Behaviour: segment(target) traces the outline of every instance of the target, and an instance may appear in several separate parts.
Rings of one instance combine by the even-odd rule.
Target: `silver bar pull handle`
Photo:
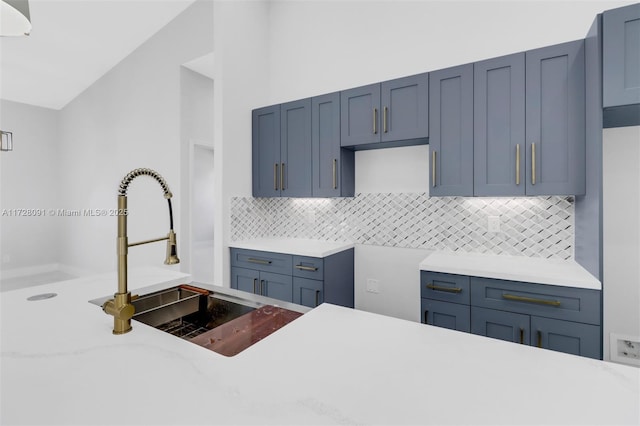
[[[315,272],[319,269],[317,267],[313,267],[301,265],[294,265],[294,267],[300,270]]]
[[[333,175],[333,189],[337,189],[337,159],[334,159],[333,162],[333,169],[332,167]]]
[[[516,162],[515,166],[516,172],[516,185],[520,185],[520,144],[516,144]]]
[[[378,116],[378,112],[377,108],[374,108],[373,113],[373,134],[377,134],[378,133],[377,126]]]
[[[561,302],[557,300],[550,300],[521,296],[505,293],[501,295],[505,299],[513,301],[525,302],[532,303],[548,305],[553,306],[560,306]]]
[[[460,293],[462,292],[462,288],[452,287],[448,287],[438,286],[431,284],[427,284],[426,287],[433,290],[454,293]]]
[[[248,258],[247,261],[251,263],[261,264],[266,265],[268,265],[272,263],[272,261],[260,259],[252,258]]]
[[[319,302],[320,290],[316,290],[315,297],[315,306],[318,306],[319,304]]]

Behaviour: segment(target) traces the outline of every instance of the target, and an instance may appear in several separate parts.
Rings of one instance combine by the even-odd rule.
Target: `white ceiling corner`
[[[55,109],[60,109],[82,92],[193,3],[196,0],[30,0],[30,11],[33,28],[30,37],[0,37],[0,98]]]

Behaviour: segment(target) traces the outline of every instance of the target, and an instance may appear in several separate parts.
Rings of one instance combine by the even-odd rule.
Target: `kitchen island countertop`
[[[0,293],[1,337],[1,387],[0,424],[130,424],[299,424],[640,424],[640,369],[509,343],[327,304],[322,304],[234,357],[229,358],[134,321],[132,332],[116,337],[111,332],[113,319],[88,301],[115,291],[114,275],[86,278]],[[132,288],[186,278],[170,271],[148,272],[130,277]],[[26,301],[28,296],[48,292],[59,293],[55,298],[33,302]]]

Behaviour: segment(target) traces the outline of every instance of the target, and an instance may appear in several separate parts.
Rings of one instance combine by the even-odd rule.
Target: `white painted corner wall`
[[[611,333],[628,336],[640,342],[640,167],[640,126],[609,129],[603,130],[603,315],[604,359],[610,360]]]

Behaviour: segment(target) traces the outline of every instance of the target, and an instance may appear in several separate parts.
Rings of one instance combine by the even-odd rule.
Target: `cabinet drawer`
[[[426,271],[421,271],[421,297],[424,298],[432,299],[469,305],[470,301],[470,278],[466,276]]]
[[[600,291],[594,290],[510,281],[471,277],[471,305],[499,310],[586,323],[600,325]]]
[[[262,271],[291,275],[292,265],[292,256],[286,254],[231,248],[231,266],[245,268]]]
[[[470,306],[427,299],[421,299],[422,317],[421,322],[431,325],[466,332],[470,332]]]
[[[319,280],[323,280],[324,270],[324,262],[322,258],[319,258],[293,255],[293,276]]]

